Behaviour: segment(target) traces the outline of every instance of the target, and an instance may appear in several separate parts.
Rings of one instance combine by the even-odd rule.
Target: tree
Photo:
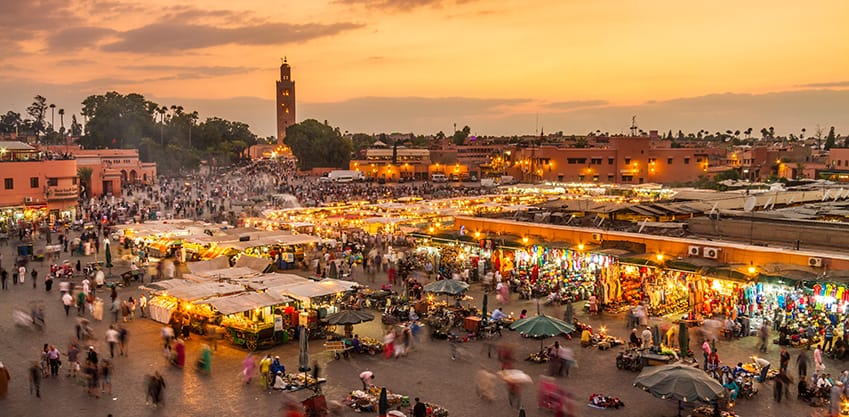
[[[56,105],[52,103],[49,106],[49,107],[51,111],[51,118],[50,131],[55,131],[55,111]]]
[[[90,96],[84,100],[82,114],[88,118],[85,137],[80,140],[82,144],[88,147],[98,148],[113,147],[138,147],[142,137],[150,136],[154,129],[153,115],[150,104],[142,95],[133,93],[125,96],[114,91],[101,95]]]
[[[464,126],[461,130],[455,131],[455,132],[452,138],[453,143],[458,146],[464,144],[466,140],[470,134],[470,126]]]
[[[77,172],[79,177],[80,183],[84,188],[80,194],[82,195],[86,192],[91,189],[91,181],[92,177],[93,169],[89,167],[80,167]]]
[[[375,142],[375,138],[371,135],[363,133],[357,133],[352,135],[351,141],[352,143],[352,149],[354,153],[357,153],[364,149],[368,148],[370,146]]]
[[[60,116],[60,128],[59,133],[64,136],[65,131],[64,124],[64,120],[65,110],[61,107],[58,112]]]
[[[82,126],[78,122],[75,114],[73,114],[71,120],[70,132],[71,136],[78,137],[82,135]]]
[[[746,138],[749,139],[751,138],[751,133],[753,132],[753,128],[749,127],[743,132],[746,134]]]
[[[828,133],[825,144],[825,150],[829,150],[834,147],[835,147],[836,141],[835,127],[831,126]]]
[[[31,105],[27,107],[27,113],[31,119],[31,125],[32,133],[39,139],[41,135],[45,130],[45,117],[47,106],[45,97],[37,95]]]
[[[9,111],[5,114],[0,116],[0,133],[9,134],[16,134],[23,125],[23,121],[20,114],[13,111]]]
[[[307,170],[317,167],[328,167],[347,168],[351,156],[352,146],[351,142],[343,138],[340,131],[318,121],[314,119],[308,119],[287,127],[284,142],[292,151],[297,158],[300,169]]]

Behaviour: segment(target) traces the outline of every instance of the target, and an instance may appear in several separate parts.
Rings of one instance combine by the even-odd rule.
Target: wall
[[[822,252],[806,250],[797,251],[788,249],[754,246],[729,242],[710,241],[705,239],[689,239],[621,232],[613,232],[600,229],[580,228],[564,226],[544,225],[506,220],[457,216],[453,225],[457,231],[463,225],[469,232],[478,232],[482,234],[481,239],[498,239],[497,234],[506,234],[529,237],[529,245],[548,242],[567,242],[576,246],[582,242],[588,251],[599,247],[604,240],[624,240],[645,245],[646,253],[652,254],[661,253],[668,259],[687,258],[690,246],[720,248],[717,261],[728,264],[761,265],[776,263],[792,264],[807,267],[810,256],[824,258],[823,264],[833,270],[849,270],[849,255],[833,252]]]
[[[53,211],[75,206],[77,198],[75,194],[77,187],[73,182],[77,175],[77,167],[76,160],[52,160],[17,162],[0,162],[0,207],[29,206],[38,206],[45,205]],[[5,179],[12,179],[14,189],[5,189]],[[48,178],[56,178],[58,183],[54,186],[48,186]],[[31,181],[33,177],[38,179],[38,187],[31,187]],[[54,198],[48,198],[52,192]]]

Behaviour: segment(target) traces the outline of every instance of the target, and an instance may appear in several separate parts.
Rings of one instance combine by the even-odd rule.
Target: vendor
[[[581,334],[581,343],[582,347],[587,347],[591,345],[592,341],[592,330],[591,326],[586,326],[583,330]]]
[[[491,316],[491,320],[495,322],[499,322],[505,318],[506,316],[503,312],[501,307],[499,307],[492,312]]]
[[[633,328],[630,334],[629,339],[630,344],[629,342],[630,347],[638,348],[641,344],[641,340],[637,333],[637,328]]]
[[[759,380],[761,383],[765,383],[769,370],[771,365],[769,361],[763,358],[752,356],[752,362],[760,371]]]

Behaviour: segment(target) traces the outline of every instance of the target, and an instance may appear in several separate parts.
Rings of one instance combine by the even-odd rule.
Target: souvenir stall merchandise
[[[724,315],[738,305],[747,306],[746,312],[751,316],[758,312],[759,306],[751,292],[750,287],[744,286],[735,281],[715,278],[705,276],[700,279],[696,277],[690,281],[688,287],[690,294],[690,304],[695,313],[704,317],[712,317],[716,315]],[[751,326],[752,330],[758,327]]]
[[[651,274],[646,277],[645,288],[645,295],[648,299],[648,311],[651,316],[664,316],[683,313],[689,310],[687,283],[693,278],[694,274],[690,272],[671,270],[656,270],[655,274]]]
[[[343,402],[358,412],[377,412],[381,388],[373,385],[366,390],[355,390],[350,393]],[[411,405],[409,397],[393,393],[387,391],[387,396],[388,409],[392,410],[397,409],[402,409],[406,410],[408,415],[412,415]],[[440,406],[425,402],[425,405],[428,411],[428,416],[433,417],[449,417],[448,411]]]
[[[602,305],[619,298],[620,292],[616,258],[608,255],[588,253],[566,249],[535,245],[525,249],[517,249],[513,251],[502,250],[498,265],[513,265],[511,285],[513,290],[524,294],[526,298],[547,297],[559,300],[584,300],[594,293]]]
[[[717,414],[714,413],[714,407],[710,406],[702,406],[695,408],[692,412],[692,417],[713,417]],[[735,417],[739,415],[732,411],[724,410],[718,414],[722,417]]]
[[[616,314],[627,310],[636,305],[643,300],[643,290],[642,285],[646,276],[652,274],[651,267],[620,263],[618,268],[619,276],[618,282],[621,296],[613,300],[613,302],[605,303],[605,311]]]

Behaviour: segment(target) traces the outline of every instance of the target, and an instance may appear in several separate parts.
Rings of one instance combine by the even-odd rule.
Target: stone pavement
[[[310,394],[304,391],[288,394],[262,391],[257,382],[246,386],[240,379],[240,364],[246,355],[245,351],[222,343],[214,356],[212,376],[204,376],[188,366],[183,370],[172,369],[163,357],[159,331],[162,325],[147,319],[139,319],[127,324],[130,337],[128,357],[116,357],[112,396],[102,394],[99,399],[89,399],[80,385],[66,376],[64,367],[59,378],[43,380],[41,400],[29,394],[26,372],[29,362],[38,358],[43,343],[56,344],[63,353],[74,332],[75,316],[65,317],[55,284],[52,293],[46,293],[41,282],[34,291],[28,276],[25,286],[10,285],[8,291],[0,291],[0,358],[12,374],[9,395],[0,401],[0,416],[105,416],[110,413],[116,417],[185,415],[192,416],[228,415],[251,416],[277,416],[284,398],[304,399]],[[454,416],[517,416],[519,411],[508,406],[504,387],[497,384],[496,399],[491,403],[479,399],[475,392],[475,373],[481,368],[498,370],[498,362],[484,353],[482,341],[461,344],[462,356],[454,362],[449,358],[449,345],[444,341],[429,341],[425,336],[408,357],[386,360],[379,356],[355,356],[349,359],[333,360],[318,341],[310,341],[310,358],[319,360],[328,383],[323,389],[329,400],[342,400],[349,391],[360,387],[358,374],[367,368],[375,373],[375,383],[395,392],[442,405]],[[637,374],[615,368],[616,349],[605,351],[580,347],[578,340],[568,341],[561,337],[556,339],[574,349],[579,366],[571,375],[557,380],[578,399],[579,416],[672,416],[676,414],[676,402],[657,399],[631,385]],[[761,391],[754,400],[739,400],[735,410],[742,416],[807,416],[819,411],[795,399],[795,385],[791,390],[791,399],[778,404],[772,399],[772,384],[760,385]],[[11,318],[14,307],[28,308],[31,303],[44,304],[47,324],[43,332],[15,327]],[[745,360],[756,351],[756,338],[751,337],[732,342],[719,341],[717,346],[723,363],[730,364]],[[166,380],[165,406],[155,409],[145,404],[143,380],[153,370],[159,370]],[[610,333],[625,338],[627,334],[623,319],[615,316],[587,317],[576,304],[576,316],[594,327],[607,326]],[[626,406],[619,410],[597,410],[585,406],[591,393],[601,393],[620,397]],[[298,361],[297,344],[292,343],[256,353],[257,359],[266,353],[280,356],[289,371],[296,370]],[[514,332],[505,331],[501,339],[518,345],[517,358],[524,358],[539,348],[539,341],[524,339]],[[528,416],[546,416],[552,413],[536,408],[535,387],[526,386],[523,397]],[[377,313],[375,321],[355,326],[355,331],[361,335],[382,339],[382,326]],[[109,353],[103,338],[109,320],[106,313],[104,322],[94,324],[96,338],[93,342],[102,356]],[[193,364],[204,340],[194,334],[187,344],[187,364]],[[537,379],[546,366],[518,360],[516,366]],[[517,314],[522,309],[537,310],[533,301],[513,301],[504,310]],[[14,239],[8,247],[0,247],[4,254],[3,266],[9,268],[15,246]],[[562,318],[562,307],[542,306],[543,312]],[[119,289],[119,297],[138,296],[138,288]],[[773,345],[766,357],[777,367],[778,347]],[[846,365],[827,361],[828,370],[837,375]],[[477,304],[482,299],[479,285],[473,285],[470,293]],[[115,276],[128,268],[116,261]],[[41,276],[48,266],[35,262]],[[361,415],[345,408],[344,415]],[[108,300],[108,293],[102,290],[99,295]],[[691,348],[697,351],[698,347],[693,340]],[[791,364],[790,373],[795,375],[795,367]]]

